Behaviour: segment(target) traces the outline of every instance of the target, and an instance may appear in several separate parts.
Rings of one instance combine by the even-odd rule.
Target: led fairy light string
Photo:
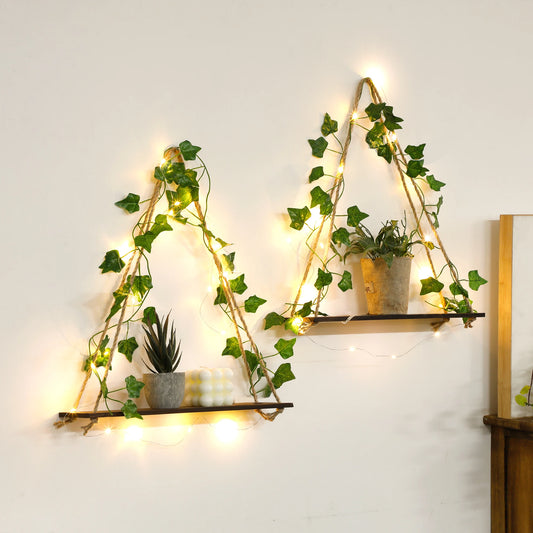
[[[200,203],[197,200],[194,205],[199,220],[203,235],[205,245],[211,255],[218,272],[219,281],[222,288],[229,308],[230,316],[235,332],[248,378],[251,386],[250,390],[255,401],[257,402],[258,398],[252,378],[252,374],[248,360],[245,355],[245,351],[242,330],[247,339],[253,352],[256,356],[265,378],[276,400],[281,402],[270,376],[262,355],[259,350],[250,333],[248,326],[240,308],[237,304],[233,290],[227,277],[220,259],[213,245],[213,234],[209,229]],[[170,161],[175,158],[180,162],[184,162],[177,148],[171,148],[165,152],[165,157]],[[281,413],[284,409],[278,409],[273,413],[265,413],[258,411],[260,415],[269,420],[274,420],[277,415]]]
[[[73,419],[75,415],[87,386],[89,379],[95,370],[95,362],[103,342],[110,327],[112,318],[110,315],[105,323],[96,348],[89,357],[89,364],[79,392],[73,405],[72,414]],[[117,291],[121,291],[124,288],[131,271],[130,284],[133,284],[142,254],[140,248],[135,248],[130,257],[118,285]],[[138,228],[139,234],[143,234],[150,225],[155,207],[160,196],[161,182],[157,182],[154,187],[149,206],[144,216],[144,221]],[[107,378],[114,353],[116,349],[127,305],[129,293],[126,298],[120,314],[118,323],[116,325],[112,345],[102,381]],[[101,388],[96,401],[93,410],[96,411],[101,398],[102,393]],[[94,425],[95,421],[91,421],[85,433]],[[58,423],[59,425],[69,422],[69,418]]]
[[[387,354],[378,354],[364,348],[358,346],[340,347],[339,348],[326,345],[317,341],[313,338],[309,336],[305,337],[308,341],[322,348],[330,351],[341,352],[347,351],[352,352],[358,351],[363,352],[372,357],[378,359],[398,359],[403,357],[410,353],[422,344],[427,342],[433,338],[437,338],[443,336],[439,328],[430,333],[426,335],[426,336],[404,351],[399,353]],[[449,327],[454,328],[461,327],[461,324],[457,324]],[[443,334],[446,335],[451,332],[448,331]]]
[[[394,145],[397,149],[406,168],[408,164],[404,154],[396,135],[393,132],[394,138],[387,134],[387,140],[391,149],[393,159],[397,170],[399,174],[403,189],[406,194],[410,208],[417,224],[417,228],[419,228],[421,216],[418,218],[413,200],[405,179],[405,175],[400,165]],[[426,214],[427,219],[436,238],[447,263],[450,266],[451,262],[446,254],[436,230],[425,208],[424,202],[420,194],[418,186],[413,178],[410,179],[413,187],[417,193],[418,198],[422,208],[422,213]],[[383,101],[376,87],[370,78],[366,78],[360,83],[367,82],[372,99],[375,104],[381,104]],[[424,245],[425,252],[433,275],[436,279],[437,273],[431,255],[430,249]],[[441,291],[439,291],[439,295],[441,302],[441,306],[445,308],[445,301]],[[452,271],[452,277],[455,282],[459,282],[457,277]],[[384,123],[382,117],[379,122]]]
[[[252,337],[241,308],[237,303],[235,291],[240,295],[248,288],[244,283],[244,274],[231,281],[225,271],[233,272],[233,254],[223,254],[226,267],[219,252],[229,244],[214,235],[207,225],[206,215],[211,187],[211,179],[207,168],[197,153],[201,149],[184,140],[178,147],[171,147],[165,153],[161,165],[154,170],[155,185],[151,198],[140,201],[140,196],[132,193],[114,204],[130,213],[138,211],[141,203],[149,202],[149,206],[135,225],[132,234],[135,245],[133,249],[122,253],[117,250],[108,251],[101,266],[102,272],[122,272],[117,289],[113,292],[114,300],[102,330],[93,335],[89,341],[89,354],[85,362],[85,377],[73,407],[68,415],[54,425],[60,427],[75,419],[90,376],[95,375],[98,379],[100,387],[88,425],[83,427],[85,435],[98,421],[97,409],[102,397],[109,411],[108,400],[122,404],[121,410],[126,418],[142,418],[131,398],[138,398],[141,388],[145,385],[133,376],[126,378],[126,388],[108,391],[107,380],[117,348],[131,363],[133,351],[139,346],[134,336],[118,342],[125,324],[128,338],[130,324],[141,319],[134,317],[141,308],[153,284],[148,259],[144,252],[150,252],[153,240],[163,231],[173,231],[166,218],[201,229],[203,242],[213,259],[218,275],[219,287],[214,304],[220,307],[233,324],[236,337],[226,340],[227,344],[222,355],[242,356],[243,362],[250,385],[249,392],[258,404],[257,386],[263,377],[267,384],[261,389],[266,395],[273,394],[277,402],[281,403],[276,390],[283,382],[294,378],[287,363],[282,364],[283,376],[268,369],[264,358]],[[247,312],[252,312],[267,301],[254,295],[246,301],[244,307]],[[156,206],[166,192],[169,205],[169,211],[154,218]],[[201,205],[199,199],[199,181],[207,175],[208,188],[204,198],[205,206]],[[126,319],[128,300],[131,294],[135,294],[139,303],[135,304],[136,310]],[[278,408],[273,413],[265,413],[258,407],[257,412],[267,420],[274,420],[284,409]],[[128,390],[128,400],[124,402],[110,395],[124,389]],[[184,160],[190,161],[196,159],[202,164],[194,169],[186,169]],[[149,314],[155,312],[153,307],[144,309],[143,323],[151,319]],[[141,258],[145,258],[147,275],[141,275]],[[292,349],[282,345],[272,357],[284,349],[283,357],[287,357],[287,350]],[[115,333],[108,349],[109,333],[113,328]],[[194,221],[188,221],[182,214],[183,209]],[[254,382],[252,376],[257,371],[258,379]],[[198,181],[196,169],[202,169]],[[127,266],[122,259],[129,255]],[[101,375],[97,367],[105,367]],[[238,278],[242,278],[239,284],[233,287]],[[112,317],[118,312],[118,320]],[[233,340],[238,347],[229,344]],[[248,343],[250,351],[244,350]],[[231,267],[227,260],[231,256]]]
[[[441,288],[428,291],[438,293],[441,301],[440,307],[446,314],[448,301],[442,294],[443,285],[436,280],[447,266],[454,284],[454,295],[461,295],[463,299],[463,306],[468,313],[472,313],[472,307],[466,291],[462,286],[457,270],[446,251],[437,229],[437,224],[432,221],[430,215],[434,215],[436,221],[436,214],[428,211],[422,191],[415,178],[426,174],[420,173],[414,176],[409,173],[409,164],[393,130],[392,126],[388,127],[380,112],[378,118],[367,117],[382,128],[381,135],[385,138],[389,153],[389,159],[382,154],[378,153],[390,163],[393,159],[416,224],[415,231],[423,240],[427,258],[433,276],[431,280]],[[303,276],[294,301],[291,305],[290,318],[297,327],[298,334],[304,334],[313,323],[313,319],[303,317],[299,315],[298,307],[315,258],[317,258],[325,268],[332,257],[328,259],[331,248],[331,242],[338,203],[344,189],[344,172],[347,154],[350,144],[354,125],[363,126],[357,123],[359,105],[364,87],[367,86],[374,106],[386,106],[371,78],[366,77],[359,82],[356,89],[345,141],[343,145],[336,176],[327,196],[331,204],[331,210],[323,213],[319,228],[311,231],[317,233],[308,245],[308,252]],[[314,303],[314,319],[318,316],[320,304],[331,281],[331,276],[330,281],[324,284],[316,283],[318,294]],[[321,157],[327,146],[327,141],[323,138],[308,141],[313,149],[313,155]],[[433,248],[439,248],[444,258],[445,264],[438,275],[431,254]],[[321,132],[325,135],[336,131],[337,123],[326,114]],[[421,228],[422,217],[426,220],[437,243],[437,247],[425,237]],[[321,167],[316,167],[311,173],[309,182],[326,175]],[[418,214],[414,199],[407,184],[406,176],[410,178],[410,182],[420,205],[420,214]],[[471,271],[474,277],[472,287],[487,283],[475,271]],[[412,160],[424,170],[422,156],[412,156]],[[327,227],[327,241],[324,246],[320,241],[323,231]],[[475,318],[471,317],[464,320],[465,327],[470,327]],[[439,187],[433,190],[439,190],[443,183],[438,182],[431,176],[433,184],[437,183]],[[439,209],[442,202],[442,198],[432,207]],[[424,144],[419,147],[407,147],[422,152]],[[302,227],[306,219],[304,214],[300,221]],[[335,129],[330,128],[325,121],[335,125]],[[318,249],[319,242],[324,251],[320,253]],[[312,177],[315,170],[322,172]],[[318,186],[319,193],[326,194]],[[340,143],[339,139],[334,135],[335,139]],[[319,153],[315,154],[315,147]],[[300,227],[290,225],[296,229]],[[318,146],[320,140],[322,145]],[[314,197],[311,207],[315,201]]]

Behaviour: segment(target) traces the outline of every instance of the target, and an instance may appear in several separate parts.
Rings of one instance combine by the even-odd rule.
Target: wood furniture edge
[[[498,416],[502,418],[510,418],[511,414],[511,351],[512,329],[512,298],[513,236],[514,215],[500,215],[499,242],[499,279],[498,302],[498,375],[497,379],[498,407]]]

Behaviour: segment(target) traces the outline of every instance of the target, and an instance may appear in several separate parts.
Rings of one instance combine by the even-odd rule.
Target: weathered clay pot
[[[361,258],[361,265],[369,314],[373,315],[388,314],[406,314],[408,309],[411,262],[412,257],[394,257],[390,269],[382,258],[378,258],[374,260],[367,258]]]
[[[180,407],[184,397],[185,389],[185,372],[178,372],[176,373],[160,373],[162,374],[147,373],[143,375],[143,381],[145,384],[144,390],[146,399],[150,407],[156,409],[172,409]]]

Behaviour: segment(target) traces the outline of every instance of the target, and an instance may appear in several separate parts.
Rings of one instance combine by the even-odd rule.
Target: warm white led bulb
[[[125,430],[124,435],[124,440],[127,442],[133,442],[141,440],[143,435],[143,430],[140,426],[132,425],[134,426],[130,426]]]
[[[227,419],[223,419],[216,424],[214,428],[215,434],[219,441],[224,443],[228,443],[232,442],[237,438],[238,432],[238,424],[233,420]]]

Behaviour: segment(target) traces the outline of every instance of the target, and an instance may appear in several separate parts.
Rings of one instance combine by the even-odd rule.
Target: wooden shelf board
[[[237,403],[226,406],[203,407],[197,406],[185,406],[175,409],[138,409],[139,414],[142,416],[193,413],[215,412],[226,411],[251,410],[274,409],[281,409],[294,407],[293,403],[262,402],[256,403]],[[59,418],[64,418],[70,416],[74,416],[78,418],[103,418],[116,416],[121,417],[125,415],[119,410],[113,410],[109,411],[81,411],[73,413],[69,412],[58,412]]]
[[[349,315],[335,316],[319,316],[313,319],[314,324],[323,323],[339,322],[354,321],[369,321],[392,320],[439,320],[446,321],[455,318],[481,318],[485,317],[485,313],[430,313],[428,314],[397,314],[375,315],[357,315],[350,317]]]

